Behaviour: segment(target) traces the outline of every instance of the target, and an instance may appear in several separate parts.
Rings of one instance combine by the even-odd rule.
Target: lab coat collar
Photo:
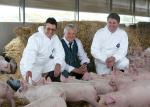
[[[113,33],[109,31],[108,26],[107,24],[105,27],[104,27],[106,31],[112,34],[119,30],[119,27],[117,28],[115,32],[113,32]]]
[[[38,30],[44,37],[48,38],[48,37],[44,32],[44,26],[40,26],[39,25]],[[57,35],[55,34],[50,38],[48,39],[51,39],[55,36]]]

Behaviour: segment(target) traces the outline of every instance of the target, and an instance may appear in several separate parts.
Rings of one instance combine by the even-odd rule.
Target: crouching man
[[[53,18],[48,18],[45,23],[44,26],[40,26],[38,29],[38,32],[34,33],[28,40],[28,42],[26,47],[24,50],[20,64],[20,68],[22,76],[25,81],[22,83],[29,82],[27,83],[31,82],[31,84],[37,84],[43,81],[42,74],[45,74],[45,78],[43,79],[47,79],[49,76],[52,81],[56,81],[59,82],[60,80],[60,75],[63,68],[62,65],[64,63],[65,55],[61,42],[58,37],[55,33],[56,32],[57,24],[56,20]],[[10,83],[10,84],[15,86],[15,82],[13,83],[12,79]],[[28,78],[30,77],[31,79]],[[29,81],[30,80],[32,81]]]
[[[108,17],[107,20],[107,24],[104,28],[100,29],[96,32],[94,37],[93,40],[91,47],[91,53],[92,55],[95,59],[96,70],[98,74],[109,74],[111,71],[113,67],[114,67],[122,71],[128,68],[129,64],[129,60],[126,58],[128,47],[128,38],[127,33],[123,30],[119,28],[120,19],[119,15],[115,13],[111,13]]]
[[[76,37],[77,29],[75,25],[73,24],[69,24],[65,26],[64,31],[64,36],[61,41],[65,52],[65,59],[66,65],[65,69],[62,73],[62,75],[63,75],[67,78],[69,76],[74,76],[78,79],[81,79],[83,75],[89,71],[90,68],[91,70],[91,64],[89,64],[90,62],[89,58],[88,58],[86,53],[83,48],[83,46],[80,40]]]

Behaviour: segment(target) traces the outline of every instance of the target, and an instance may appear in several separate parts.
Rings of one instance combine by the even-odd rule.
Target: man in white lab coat
[[[113,68],[120,69],[118,70],[124,71],[129,65],[129,61],[126,57],[128,48],[128,38],[127,33],[123,30],[119,28],[120,18],[118,14],[116,13],[110,13],[107,19],[107,24],[104,28],[100,29],[95,33],[91,47],[91,53],[94,58],[95,58],[96,72],[99,74],[109,74]]]
[[[65,53],[65,59],[66,65],[65,70],[62,74],[66,77],[70,76],[74,76],[78,79],[81,79],[84,74],[88,72],[88,69],[90,65],[89,66],[90,61],[88,57],[87,58],[87,53],[85,52],[82,44],[80,40],[76,37],[77,29],[75,25],[73,24],[69,24],[65,26],[64,31],[64,36],[62,40],[61,40]]]
[[[57,27],[57,23],[55,19],[53,18],[48,18],[46,21],[45,25],[38,28],[38,32],[34,33],[28,40],[28,42],[26,47],[24,50],[20,64],[20,68],[22,76],[25,78],[32,73],[32,81],[37,82],[41,79],[43,73],[48,73],[48,77],[49,75],[52,81],[59,81],[59,78],[63,67],[62,66],[62,65],[64,62],[65,55],[64,52],[62,45],[58,37],[55,33]]]
[[[55,33],[57,28],[57,23],[55,19],[53,18],[48,18],[45,23],[44,26],[40,26],[38,29],[38,32],[34,33],[28,40],[27,46],[26,47],[23,52],[22,58],[20,62],[20,69],[23,79],[21,82],[16,80],[11,79],[6,82],[13,88],[13,89],[17,91],[20,86],[24,87],[24,89],[27,85],[27,83],[29,83],[35,85],[45,81],[43,79],[47,80],[47,79],[49,76],[52,81],[56,81],[59,82],[60,80],[61,71],[63,71],[64,67],[63,66],[65,58],[65,54],[61,42],[58,37]],[[42,77],[43,74],[45,74],[45,77]]]

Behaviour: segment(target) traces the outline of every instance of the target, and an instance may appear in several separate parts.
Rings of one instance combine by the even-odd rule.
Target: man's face
[[[119,25],[119,24],[116,19],[110,18],[109,18],[107,22],[108,27],[109,31],[113,33],[114,32],[115,32]]]
[[[56,30],[56,25],[48,23],[44,26],[44,30],[45,34],[49,37],[51,37],[55,34]]]
[[[75,29],[70,28],[67,32],[64,33],[66,34],[64,34],[67,41],[72,42],[73,42],[76,37],[76,29],[74,28]]]

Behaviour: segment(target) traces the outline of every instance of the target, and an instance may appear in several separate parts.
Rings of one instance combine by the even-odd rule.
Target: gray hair
[[[75,24],[69,23],[71,24],[67,24],[64,29],[64,34],[70,29],[76,29],[77,32],[77,28]]]

